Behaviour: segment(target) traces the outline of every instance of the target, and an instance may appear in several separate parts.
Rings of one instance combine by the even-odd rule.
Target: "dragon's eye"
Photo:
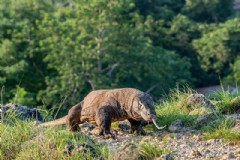
[[[141,104],[140,107],[140,109],[144,109],[145,108],[144,105]]]

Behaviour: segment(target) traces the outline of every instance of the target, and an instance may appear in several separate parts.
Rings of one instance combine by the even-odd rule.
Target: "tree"
[[[191,18],[196,21],[203,22],[214,22],[216,23],[225,21],[227,18],[233,15],[233,0],[190,0],[186,0],[186,3],[184,7],[182,12],[187,15]]]
[[[143,0],[145,1],[139,0],[134,0],[134,1],[136,5],[135,9],[139,11],[139,13],[145,17],[151,16],[156,20],[164,20],[168,21],[173,19],[175,15],[177,15],[180,11],[181,13],[182,7],[183,7],[185,3],[184,0],[177,0],[173,1],[165,0]]]
[[[228,69],[230,64],[233,63],[237,55],[239,54],[240,50],[239,45],[238,45],[240,41],[239,34],[240,36],[240,30],[239,19],[233,19],[231,20],[230,20],[225,23],[211,27],[213,29],[208,30],[201,38],[193,41],[193,45],[194,47],[197,51],[203,68],[207,71],[212,70],[217,73],[221,74],[226,75],[226,68]]]
[[[22,105],[36,105],[36,94],[39,89],[44,86],[44,74],[46,67],[42,64],[42,60],[38,50],[38,35],[39,33],[37,29],[36,22],[41,20],[42,13],[50,9],[47,4],[41,2],[28,0],[12,1],[4,0],[0,2],[0,29],[1,27],[0,34],[0,76],[1,74],[0,83],[1,86],[5,86],[6,90],[5,96],[6,101],[10,101],[17,94],[17,90],[18,86],[28,93],[29,97],[27,103]],[[31,103],[29,99],[32,99]]]
[[[191,77],[189,70],[190,65],[187,59],[182,59],[173,52],[168,51],[159,46],[153,46],[150,38],[146,36],[149,29],[148,22],[133,9],[135,6],[132,0],[128,0],[117,2],[113,1],[95,0],[90,1],[79,1],[74,8],[70,10],[67,8],[60,8],[52,15],[46,14],[43,22],[38,24],[43,38],[40,42],[41,46],[41,52],[47,53],[44,59],[50,69],[55,70],[46,79],[47,87],[39,95],[39,99],[43,99],[46,104],[55,104],[66,97],[66,106],[69,106],[81,100],[82,97],[87,94],[89,90],[120,87],[133,87],[141,89],[145,91],[151,91],[157,96],[167,87],[176,85],[176,81],[187,82]],[[178,71],[182,70],[181,74],[175,72],[178,65]]]

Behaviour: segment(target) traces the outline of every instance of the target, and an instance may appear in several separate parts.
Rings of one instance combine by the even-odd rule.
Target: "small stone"
[[[127,159],[136,160],[141,159],[142,157],[138,151],[138,149],[137,151],[138,147],[135,143],[123,142],[121,146],[117,149],[116,154],[115,154],[113,159],[116,160],[129,160]],[[131,157],[131,158],[129,157],[130,155]]]
[[[216,142],[216,140],[214,139],[209,139],[211,140],[207,140],[207,144],[211,144]]]
[[[183,138],[182,135],[178,135],[178,134],[172,138],[176,139],[174,140],[179,140]]]
[[[117,135],[122,136],[125,134],[121,131],[117,131]]]
[[[201,127],[208,124],[210,122],[214,120],[215,116],[215,114],[213,113],[209,113],[211,114],[206,114],[198,117],[195,123],[196,127]]]
[[[86,153],[89,152],[93,155],[97,154],[96,153],[95,149],[90,145],[83,143],[82,144],[78,144],[76,148],[77,153],[78,152],[82,152]]]
[[[202,147],[198,147],[198,150],[201,152],[203,152],[205,148],[206,147],[200,146]]]
[[[67,144],[65,145],[65,149],[64,153],[68,154],[66,155],[71,155],[72,151],[74,148],[74,146],[71,141],[67,141]]]
[[[211,153],[211,152],[208,148],[206,151],[205,149],[205,154],[207,154]]]
[[[233,152],[236,154],[240,154],[240,148],[238,148]]]
[[[199,135],[195,135],[194,134],[193,139],[197,141],[201,141],[202,139]]]
[[[183,125],[181,120],[177,119],[179,120],[177,120],[173,122],[172,123],[169,127],[170,128],[168,128],[170,132],[175,132],[180,130],[181,128],[182,130]]]
[[[97,136],[99,135],[100,129],[97,127],[93,129],[90,133]]]
[[[167,154],[164,154],[159,157],[157,158],[154,158],[154,160],[174,160],[174,159],[171,155]]]
[[[228,153],[224,155],[222,155],[224,156],[220,159],[223,160],[235,159],[235,156],[233,152],[229,152],[231,153]]]
[[[197,150],[192,150],[190,153],[189,157],[194,158],[201,157],[203,155]]]

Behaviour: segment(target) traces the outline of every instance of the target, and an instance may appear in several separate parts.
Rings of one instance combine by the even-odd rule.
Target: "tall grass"
[[[60,128],[42,128],[35,126],[32,122],[26,121],[17,120],[13,118],[6,123],[0,123],[0,134],[1,132],[0,139],[1,140],[0,147],[0,159],[4,159],[8,160],[15,159],[21,160],[30,159],[38,160],[45,159],[94,159],[94,156],[98,155],[100,157],[107,159],[108,155],[108,151],[106,147],[103,146],[92,140],[83,134],[81,133],[71,133],[67,131]],[[84,143],[92,146],[95,150],[95,154],[88,152],[78,152],[76,149],[71,155],[67,154],[65,148],[67,141],[71,141],[75,145]]]
[[[234,124],[233,120],[227,119],[222,113],[234,113],[234,109],[232,105],[232,99],[235,98],[230,92],[223,89],[221,91],[217,92],[211,97],[215,102],[216,112],[209,122],[209,124],[201,128],[199,128],[201,133],[202,131],[205,139],[217,138],[221,138],[232,141],[240,141],[240,133],[232,130]],[[185,125],[195,127],[195,122],[199,115],[189,115],[190,111],[186,107],[184,103],[186,98],[191,94],[197,93],[190,88],[187,87],[182,90],[178,89],[172,90],[170,94],[162,101],[157,105],[156,110],[158,118],[157,122],[162,126],[169,126],[174,120],[180,119]],[[152,125],[151,127],[147,127],[154,130]]]
[[[87,136],[81,133],[71,133],[59,127],[49,128],[36,127],[32,122],[16,119],[15,116],[10,114],[4,121],[0,121],[0,159],[8,160],[15,159],[19,160],[32,159],[40,160],[43,159],[92,159],[97,158],[108,159],[110,154],[106,146],[101,145]],[[182,89],[175,89],[167,96],[156,106],[156,111],[158,118],[157,123],[162,126],[169,126],[174,120],[180,119],[185,125],[194,127],[195,122],[199,115],[190,115],[190,110],[186,107],[185,102],[186,98],[191,94],[196,93],[191,88],[186,87]],[[223,90],[224,91],[218,92],[212,98],[217,102],[215,105],[217,109],[217,113],[213,120],[206,126],[200,128],[200,132],[202,132],[205,139],[222,138],[233,141],[240,141],[240,133],[232,130],[234,123],[232,120],[226,119],[222,113],[231,111],[230,105],[231,101],[234,97],[228,92]],[[155,144],[143,143],[145,144],[140,144],[140,148],[139,152],[148,159],[152,159],[166,153],[168,154],[172,152],[159,147]],[[95,154],[89,151],[85,152],[80,152],[75,149],[71,153],[71,155],[67,154],[65,146],[69,140],[74,145],[85,143],[91,146],[95,149]],[[151,131],[156,131],[152,124],[148,126],[144,129],[151,129]],[[115,127],[119,124],[116,123],[111,126]]]
[[[147,159],[153,159],[157,157],[159,157],[163,154],[171,154],[171,151],[166,149],[162,148],[155,144],[143,143],[144,144],[140,144],[140,146],[139,151],[141,155]]]
[[[178,119],[182,120],[182,122],[186,125],[193,125],[195,120],[196,120],[197,116],[193,115],[189,115],[189,110],[186,108],[185,103],[185,99],[191,94],[196,93],[191,88],[187,87],[181,90],[179,89],[175,89],[171,91],[169,95],[164,98],[164,100],[159,103],[156,108],[156,112],[158,117],[158,123],[164,126],[167,125],[167,126],[171,124],[174,121]]]
[[[235,107],[231,105],[231,101],[234,97],[235,96],[231,95],[229,91],[225,91],[223,88],[223,90],[216,92],[216,93],[213,97],[213,98],[217,103],[215,105],[218,112],[223,113],[230,113],[232,112],[234,108],[232,107]]]
[[[204,132],[204,138],[207,139],[224,139],[232,141],[240,141],[240,133],[238,131],[234,131],[232,128],[234,125],[234,121],[230,119],[224,118],[223,119],[219,119],[219,120],[218,124],[213,125],[209,125],[202,128],[202,129]]]

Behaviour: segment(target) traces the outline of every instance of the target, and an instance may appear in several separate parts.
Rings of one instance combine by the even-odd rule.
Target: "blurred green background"
[[[235,86],[240,79],[240,21],[239,16],[240,0],[133,0],[1,0],[0,5],[0,73],[1,103],[11,102],[32,107],[43,106],[49,109],[61,107],[60,115],[70,107],[78,102],[88,93],[92,90],[122,87],[133,87],[148,92],[157,99],[168,93],[169,89],[186,84],[194,88],[199,88],[208,86],[219,85],[220,79],[224,85]]]

